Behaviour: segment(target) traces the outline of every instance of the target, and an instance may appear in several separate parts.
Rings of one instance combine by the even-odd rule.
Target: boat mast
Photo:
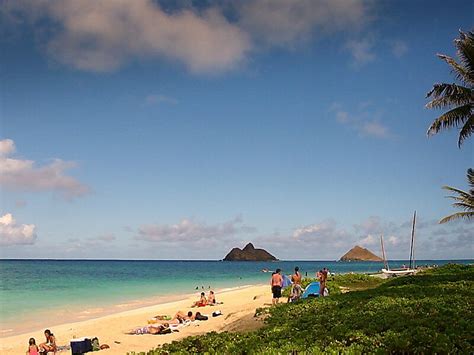
[[[381,235],[381,243],[382,253],[384,264],[385,269],[389,270],[388,264],[385,253],[383,238],[383,235]]]
[[[415,233],[416,215],[416,209],[414,212],[412,228],[411,240],[410,257],[410,263],[409,268],[412,269],[415,267],[414,254],[414,245]]]

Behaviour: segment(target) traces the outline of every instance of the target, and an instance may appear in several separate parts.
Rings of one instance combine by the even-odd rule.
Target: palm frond
[[[428,129],[427,133],[428,137],[437,133],[442,129],[448,129],[454,127],[458,127],[464,124],[468,119],[471,115],[472,108],[470,104],[462,106],[453,109],[445,113],[436,119]]]
[[[458,55],[462,64],[469,72],[474,73],[474,32],[470,31],[466,33],[460,31],[460,38],[455,40],[454,42],[457,49]]]
[[[473,132],[474,134],[474,115],[471,113],[470,117],[468,119],[464,124],[459,134],[458,143],[458,147],[460,148],[462,144],[466,139],[470,137]]]
[[[447,216],[443,218],[439,221],[439,224],[441,224],[457,219],[462,219],[460,218],[469,219],[467,220],[474,218],[474,212],[458,212],[451,215]]]
[[[454,42],[457,49],[458,61],[447,55],[438,54],[438,57],[446,62],[451,68],[457,79],[465,85],[449,84],[435,84],[430,92],[428,92],[427,97],[433,99],[425,106],[428,108],[445,108],[450,110],[439,117],[432,123],[427,132],[428,136],[435,134],[444,129],[448,129],[454,127],[460,128],[460,133],[458,139],[458,147],[460,148],[464,141],[471,136],[474,131],[472,119],[474,108],[474,32],[469,32],[465,33],[461,31],[459,37]]]
[[[469,193],[459,189],[453,187],[447,186],[443,186],[442,188],[458,194],[465,198],[471,198],[471,195]],[[451,195],[450,197],[452,197]]]
[[[470,168],[467,171],[467,175],[468,181],[471,187],[474,188],[474,169]]]
[[[443,189],[450,191],[457,195],[447,197],[455,200],[456,202],[452,204],[455,207],[464,210],[464,212],[459,212],[443,218],[438,223],[445,223],[455,219],[462,218],[469,219],[474,218],[474,189],[472,189],[468,192],[455,188],[448,186],[443,186]],[[474,188],[474,169],[470,168],[467,171],[467,176],[470,186]]]
[[[470,104],[474,104],[474,91],[471,89],[460,85],[454,84],[440,83],[442,84],[435,84],[430,92],[427,93],[427,98],[432,97],[434,99],[427,104],[426,105],[427,108],[440,108]]]
[[[456,74],[456,78],[461,81],[469,85],[470,83],[470,85],[474,84],[474,71],[471,71],[469,68],[462,65],[456,62],[453,58],[446,55],[441,54],[437,54],[438,57],[443,60],[452,67],[452,71]]]
[[[462,209],[466,211],[473,211],[474,209],[474,205],[471,203],[463,203],[459,202],[457,203],[453,203],[452,205],[457,208]]]

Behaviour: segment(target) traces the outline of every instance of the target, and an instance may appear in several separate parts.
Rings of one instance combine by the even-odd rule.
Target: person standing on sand
[[[272,301],[272,305],[277,305],[281,296],[281,291],[282,287],[283,279],[280,273],[281,269],[278,268],[272,275],[271,280],[271,288],[273,296]]]
[[[299,267],[297,265],[294,270],[295,271],[293,275],[291,277],[291,281],[294,285],[295,284],[301,285],[301,279],[302,279],[301,275],[299,271]]]
[[[297,300],[300,298],[302,289],[301,283],[302,277],[299,271],[299,267],[297,265],[294,270],[294,274],[292,274],[291,279],[292,285],[290,295],[288,298],[288,302]]]

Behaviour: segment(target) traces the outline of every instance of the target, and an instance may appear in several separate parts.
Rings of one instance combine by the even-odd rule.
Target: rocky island
[[[349,251],[340,258],[340,261],[382,261],[384,260],[367,249],[359,246],[355,246]]]
[[[225,256],[224,261],[274,261],[279,260],[263,249],[256,249],[252,243],[248,243],[243,249],[238,248],[234,248]]]

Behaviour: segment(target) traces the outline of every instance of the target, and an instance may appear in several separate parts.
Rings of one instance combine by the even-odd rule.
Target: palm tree
[[[448,129],[453,127],[460,128],[458,143],[458,147],[460,148],[464,140],[470,136],[474,131],[474,59],[474,32],[465,33],[460,30],[460,38],[454,41],[460,63],[449,56],[438,54],[438,57],[445,61],[451,66],[456,78],[461,84],[451,84],[445,83],[435,84],[426,97],[433,99],[426,106],[427,108],[444,109],[450,109],[440,116],[432,123],[427,132],[428,136],[434,135],[443,129]]]
[[[443,218],[438,223],[445,223],[455,219],[463,218],[468,220],[474,218],[474,169],[470,168],[467,171],[467,177],[469,182],[470,188],[469,192],[464,191],[451,187],[447,186],[443,186],[443,188],[450,191],[456,195],[448,196],[456,201],[453,205],[454,207],[459,208],[463,210],[462,212],[458,212]]]

